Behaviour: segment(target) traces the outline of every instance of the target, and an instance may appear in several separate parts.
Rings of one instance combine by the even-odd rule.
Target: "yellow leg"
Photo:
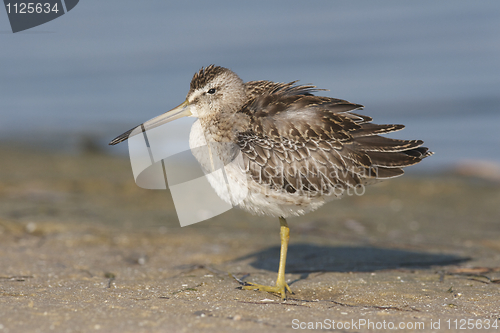
[[[280,232],[281,244],[280,259],[278,275],[277,279],[276,286],[267,286],[253,283],[245,281],[246,285],[242,286],[242,289],[249,290],[257,290],[276,293],[280,294],[282,299],[286,299],[286,291],[293,293],[285,281],[285,271],[287,251],[288,247],[290,230],[284,217],[279,217],[280,225]]]

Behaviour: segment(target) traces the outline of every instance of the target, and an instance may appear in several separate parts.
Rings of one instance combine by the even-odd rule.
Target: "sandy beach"
[[[177,332],[290,331],[314,325],[344,331],[383,331],[393,325],[403,331],[459,331],[462,324],[489,326],[489,331],[500,331],[500,315],[500,185],[497,181],[444,173],[417,177],[406,176],[369,187],[363,196],[345,197],[303,217],[290,219],[291,237],[286,278],[294,293],[285,301],[269,293],[239,290],[235,278],[266,284],[274,284],[279,257],[279,225],[277,219],[255,217],[235,209],[207,221],[183,228],[179,225],[169,191],[142,190],[135,185],[128,159],[90,152],[74,155],[29,150],[25,148],[0,147],[0,332]]]

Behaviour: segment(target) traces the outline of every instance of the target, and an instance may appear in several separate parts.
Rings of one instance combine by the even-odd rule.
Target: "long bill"
[[[140,125],[136,126],[128,131],[118,136],[109,143],[109,145],[115,145],[121,142],[126,140],[130,137],[143,132],[149,130],[167,123],[180,118],[192,115],[188,101],[186,100],[180,105],[165,113],[147,121]]]

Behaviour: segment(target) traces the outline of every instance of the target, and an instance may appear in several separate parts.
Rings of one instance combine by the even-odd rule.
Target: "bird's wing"
[[[242,152],[245,171],[255,181],[265,185],[274,190],[314,195],[319,194],[329,194],[337,188],[354,187],[374,180],[395,177],[403,174],[402,168],[417,163],[423,158],[429,155],[421,140],[399,140],[378,136],[402,129],[404,125],[377,125],[371,123],[372,118],[352,112],[362,109],[361,105],[338,99],[314,96],[310,93],[314,87],[308,86],[294,86],[293,83],[279,87],[252,100],[240,112],[246,113],[250,119],[250,128],[238,134],[238,144]]]

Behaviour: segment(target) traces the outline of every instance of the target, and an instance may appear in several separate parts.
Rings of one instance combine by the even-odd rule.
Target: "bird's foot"
[[[241,287],[241,289],[248,290],[256,290],[280,294],[282,299],[286,299],[286,292],[287,290],[290,294],[294,294],[293,293],[290,288],[286,282],[278,283],[274,286],[267,286],[249,282],[244,282],[244,283]]]

